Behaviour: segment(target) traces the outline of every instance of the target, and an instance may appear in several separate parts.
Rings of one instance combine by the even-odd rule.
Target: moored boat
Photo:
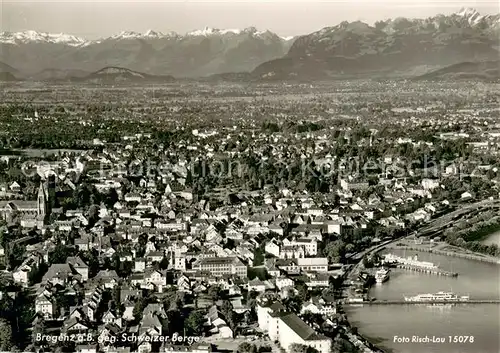
[[[379,270],[375,273],[375,277],[376,283],[382,283],[388,280],[389,278],[389,274],[390,270],[384,268]]]
[[[455,294],[451,292],[445,292],[441,291],[433,294],[430,293],[426,294],[421,294],[414,296],[404,296],[405,301],[412,302],[448,302],[467,301],[470,299],[468,295],[466,296],[460,296],[460,297]]]

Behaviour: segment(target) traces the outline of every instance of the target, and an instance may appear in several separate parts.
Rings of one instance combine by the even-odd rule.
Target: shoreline
[[[494,236],[500,236],[500,224],[499,227],[496,231],[492,232],[494,233],[489,234],[481,239],[479,242],[485,245],[491,245],[495,244],[499,246],[500,246],[500,244],[494,243],[488,244],[484,242],[488,240],[488,239]]]
[[[474,239],[468,241],[475,241],[482,242],[484,241],[491,236],[500,232],[500,220],[498,217],[496,218],[497,222],[498,223],[487,226],[484,228],[489,228],[494,229],[485,233],[486,234],[480,234],[483,232],[480,230],[477,232],[480,233],[476,235]]]

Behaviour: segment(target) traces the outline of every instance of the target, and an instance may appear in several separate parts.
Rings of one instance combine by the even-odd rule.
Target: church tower
[[[37,201],[37,208],[38,216],[41,218],[45,218],[47,213],[47,193],[43,183],[41,182],[39,187]]]

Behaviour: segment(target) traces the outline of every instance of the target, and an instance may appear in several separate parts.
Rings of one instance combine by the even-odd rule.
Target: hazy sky
[[[63,32],[89,38],[94,38],[112,35],[124,30],[143,32],[151,29],[163,32],[175,31],[181,33],[206,27],[225,28],[241,28],[254,26],[261,30],[268,29],[282,36],[305,34],[329,26],[335,25],[344,20],[350,21],[360,20],[370,23],[380,20],[402,16],[417,18],[425,18],[439,13],[448,14],[458,11],[462,7],[473,7],[483,14],[499,12],[499,2],[494,0],[478,1],[443,0],[438,1],[426,0],[360,0],[326,1],[305,0],[299,1],[262,0],[258,1],[128,1],[29,1],[8,1],[0,0],[0,31],[13,31],[32,30],[56,33]]]

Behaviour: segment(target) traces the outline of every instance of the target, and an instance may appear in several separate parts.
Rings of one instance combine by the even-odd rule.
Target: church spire
[[[40,216],[45,217],[46,213],[47,203],[47,195],[43,182],[41,182],[39,188],[38,193],[37,204],[37,208],[38,216]]]

